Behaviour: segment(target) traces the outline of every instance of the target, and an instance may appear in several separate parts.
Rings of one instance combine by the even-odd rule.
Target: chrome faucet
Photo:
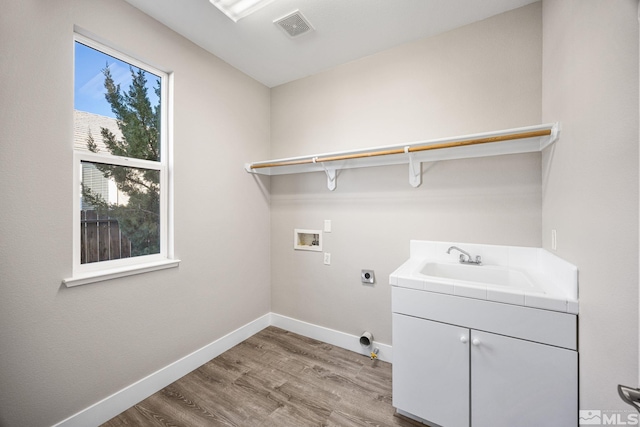
[[[482,264],[481,257],[479,255],[475,257],[475,260],[476,261],[472,260],[472,256],[467,252],[463,250],[456,246],[451,246],[447,251],[448,254],[450,254],[452,250],[456,250],[460,252],[459,262],[465,264],[480,265]]]

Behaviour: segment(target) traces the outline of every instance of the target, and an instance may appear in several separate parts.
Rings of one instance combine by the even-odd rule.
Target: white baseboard
[[[271,314],[268,313],[209,344],[159,370],[64,420],[53,427],[78,427],[97,426],[107,421],[170,384],[243,341],[270,325]]]
[[[367,348],[363,348],[360,344],[360,336],[353,335],[309,323],[274,313],[271,313],[271,325],[311,338],[355,352],[364,355],[369,356],[371,349]],[[392,346],[376,342],[374,337],[373,348],[379,348],[378,358],[383,361],[392,362]]]
[[[60,422],[52,427],[78,427],[97,426],[107,421],[170,384],[270,325],[352,351],[369,356],[370,349],[363,349],[359,342],[359,336],[348,334],[273,313],[268,313],[215,341],[159,370]],[[383,361],[392,362],[392,346],[385,344],[381,344],[374,341],[373,347],[379,349],[378,358]]]

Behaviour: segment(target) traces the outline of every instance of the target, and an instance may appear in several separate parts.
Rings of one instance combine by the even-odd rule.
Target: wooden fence
[[[94,210],[82,210],[80,226],[81,228],[81,264],[89,263],[114,259],[127,258],[131,256],[131,244],[128,238],[122,235],[119,225],[118,220],[108,218],[108,216],[100,215]]]

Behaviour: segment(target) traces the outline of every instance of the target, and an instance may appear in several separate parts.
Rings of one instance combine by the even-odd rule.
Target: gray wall
[[[409,257],[409,239],[440,240],[528,246],[541,246],[541,155],[532,154],[440,162],[423,165],[423,185],[415,190],[408,183],[408,166],[391,166],[340,171],[335,192],[328,192],[324,173],[272,177],[271,238],[273,312],[354,335],[369,329],[377,340],[391,344],[391,322],[389,274]],[[271,145],[273,158],[383,145],[531,125],[541,123],[541,69],[542,40],[541,3],[537,3],[428,39],[408,44],[272,89],[271,108]],[[293,228],[321,229],[325,218],[332,220],[333,232],[324,236],[324,251],[332,254],[332,265],[324,266],[322,253],[293,251]],[[360,284],[360,269],[375,269],[378,281],[373,287]]]
[[[638,64],[638,4],[636,0],[544,0],[543,5],[543,120],[561,120],[563,129],[560,142],[543,155],[543,242],[545,248],[550,248],[551,229],[557,229],[557,254],[578,266],[580,287],[579,343],[580,347],[580,406],[584,409],[631,409],[618,398],[616,386],[620,383],[637,387],[638,375]]]
[[[55,1],[3,0],[0,18],[0,102],[0,201],[0,426],[42,426],[54,424],[270,311],[269,274],[269,205],[262,192],[242,166],[248,159],[269,157],[269,90],[122,1],[64,0]],[[158,66],[175,72],[175,255],[183,260],[179,268],[67,289],[60,282],[71,275],[73,103],[73,30],[75,24]]]
[[[0,201],[0,425],[47,426],[63,419],[269,311],[354,334],[369,328],[381,342],[391,343],[389,273],[407,258],[409,238],[550,247],[550,229],[558,229],[558,254],[580,267],[581,408],[590,409],[624,408],[613,390],[617,383],[635,384],[638,374],[638,28],[635,0],[546,0],[436,37],[392,49],[302,80],[268,90],[121,1],[75,0],[8,0],[0,17],[0,128]],[[176,269],[68,289],[59,282],[71,274],[72,82],[72,33],[74,23],[159,67],[175,71],[176,254],[184,262]],[[323,173],[277,177],[257,180],[240,168],[247,161],[412,141],[556,121],[564,124],[560,142],[546,153],[439,162],[423,166],[423,185],[417,189],[410,187],[405,165],[340,172],[337,191],[329,193]],[[322,228],[323,219],[333,220],[333,233],[325,235],[325,251],[332,253],[332,266],[323,266],[321,254],[292,250],[294,228]],[[373,267],[379,280],[373,287],[359,284],[359,270]],[[271,277],[271,294],[267,281],[255,281],[255,276]]]

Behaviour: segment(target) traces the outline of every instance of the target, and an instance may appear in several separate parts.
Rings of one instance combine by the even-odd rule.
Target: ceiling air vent
[[[281,18],[274,21],[274,23],[292,38],[297,37],[305,33],[309,32],[313,30],[313,28],[306,18],[302,14],[299,10],[297,10]]]

